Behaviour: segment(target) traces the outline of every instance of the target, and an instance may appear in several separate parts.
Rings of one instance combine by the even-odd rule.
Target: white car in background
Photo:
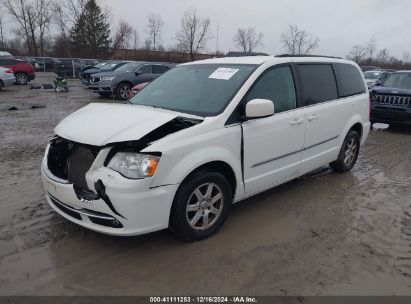
[[[134,96],[128,104],[91,104],[65,118],[55,129],[55,136],[48,143],[42,165],[42,177],[48,203],[57,212],[74,223],[93,230],[114,235],[137,235],[170,227],[173,232],[187,240],[199,240],[210,236],[221,227],[229,213],[232,204],[286,182],[327,164],[336,172],[350,171],[356,163],[361,144],[365,142],[370,129],[369,114],[370,105],[368,91],[360,68],[353,62],[341,59],[321,57],[256,56],[252,57],[220,58],[183,64],[163,74]]]
[[[12,70],[9,68],[0,67],[0,90],[4,87],[8,87],[13,85],[15,83],[16,79]]]

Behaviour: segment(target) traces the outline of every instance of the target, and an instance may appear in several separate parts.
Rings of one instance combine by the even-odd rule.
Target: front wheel
[[[194,241],[207,238],[214,234],[223,224],[228,215],[232,202],[232,190],[227,180],[222,174],[214,172],[206,172],[202,171],[195,174],[183,183],[178,190],[173,203],[170,220],[170,227],[173,232],[186,241]]]
[[[347,135],[344,141],[339,154],[338,159],[330,164],[330,167],[336,172],[344,173],[352,169],[356,162],[359,154],[360,146],[360,137],[357,131],[351,130]]]
[[[18,73],[16,76],[16,80],[17,84],[22,85],[26,85],[28,82],[28,76],[26,74],[22,73]]]
[[[118,99],[123,100],[128,100],[129,98],[130,93],[131,89],[132,88],[130,84],[124,83],[123,83],[119,85],[117,91],[117,95]]]

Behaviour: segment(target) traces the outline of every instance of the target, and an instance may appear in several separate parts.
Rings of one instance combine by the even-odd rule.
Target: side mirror
[[[271,100],[265,99],[256,99],[249,101],[246,105],[245,114],[247,119],[260,118],[271,116],[274,114],[274,104]]]
[[[144,74],[140,71],[136,71],[135,74],[137,76],[142,75],[140,74]]]
[[[376,86],[383,86],[383,85],[382,81],[377,81],[376,84]]]

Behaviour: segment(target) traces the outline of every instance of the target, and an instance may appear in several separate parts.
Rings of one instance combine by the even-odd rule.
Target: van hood
[[[80,143],[97,146],[103,146],[111,143],[138,140],[145,135],[181,115],[177,112],[173,112],[142,106],[123,104],[90,104],[85,107],[71,114],[58,124],[55,129],[56,134],[66,139]]]

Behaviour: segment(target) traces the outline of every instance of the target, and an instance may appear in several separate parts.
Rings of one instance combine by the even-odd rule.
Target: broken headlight
[[[156,156],[137,153],[121,152],[117,152],[113,157],[108,164],[108,168],[118,172],[124,176],[128,178],[135,179],[141,179],[151,177],[155,174],[160,158],[161,157]]]

